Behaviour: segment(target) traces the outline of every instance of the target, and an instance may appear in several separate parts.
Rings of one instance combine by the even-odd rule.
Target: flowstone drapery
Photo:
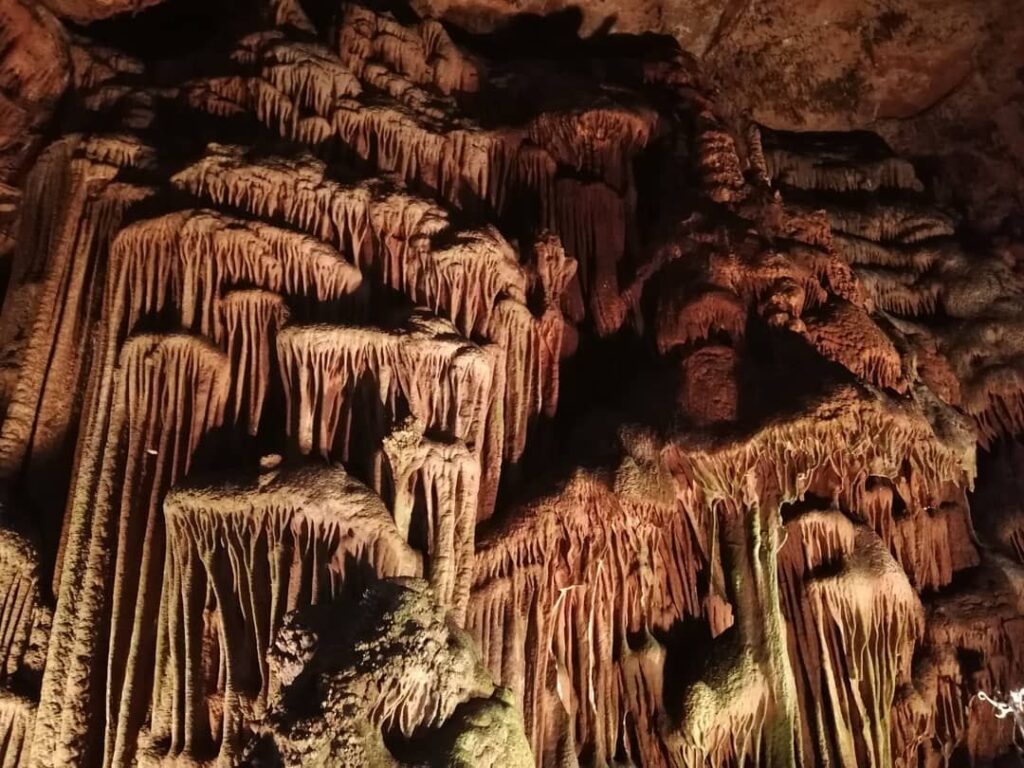
[[[1024,508],[1020,505],[1024,387],[1019,230],[983,236],[935,201],[927,173],[871,135],[773,132],[739,115],[671,39],[611,34],[582,39],[547,19],[484,36],[395,8],[278,1],[217,17],[214,33],[148,50],[130,38],[165,9],[67,34],[50,16],[0,10],[24,35],[0,34],[0,84],[19,87],[18,142],[0,142],[0,253],[10,277],[0,319],[0,758],[2,766],[622,766],[954,768],[1014,759],[1013,720],[999,706],[1024,684]],[[23,47],[61,52],[32,78],[22,77]]]

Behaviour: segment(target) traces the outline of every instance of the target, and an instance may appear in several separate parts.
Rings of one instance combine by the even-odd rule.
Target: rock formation
[[[246,751],[248,764],[293,766],[328,763],[359,765],[407,765],[454,766],[504,766],[529,768],[533,763],[519,715],[505,690],[495,686],[478,660],[469,637],[447,621],[429,586],[419,579],[382,581],[367,589],[360,601],[350,605],[321,605],[289,616],[268,656],[282,686]],[[349,611],[359,618],[349,621]]]
[[[921,767],[1018,764],[1016,703],[1024,686],[1024,507],[1020,502],[1024,408],[1023,241],[1011,218],[999,227],[976,209],[987,190],[950,195],[950,175],[794,97],[787,107],[806,121],[773,119],[785,82],[753,106],[741,56],[731,72],[721,61],[764,12],[703,2],[713,27],[674,31],[703,64],[670,39],[633,34],[580,36],[554,18],[495,28],[500,2],[475,10],[426,1],[403,6],[277,2],[204,8],[209,27],[187,24],[191,10],[141,1],[52,0],[46,9],[8,0],[0,17],[0,157],[0,255],[9,279],[0,319],[0,756],[3,766],[684,766]],[[930,79],[897,105],[898,78],[876,89],[880,117],[904,118],[942,90]],[[644,6],[624,16],[636,33],[678,24]],[[173,20],[186,40],[159,39],[147,31]],[[902,150],[914,139],[879,123]]]

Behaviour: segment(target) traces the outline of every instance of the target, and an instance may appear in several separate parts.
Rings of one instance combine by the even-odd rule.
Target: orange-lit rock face
[[[712,89],[744,74],[722,71],[724,54],[752,36],[764,11],[704,2],[704,26],[682,27],[676,9],[623,9],[622,25],[637,32],[671,27],[706,67],[669,40],[627,35],[580,38],[556,18],[489,34],[501,3],[491,2],[475,18],[433,2],[452,27],[426,14],[348,5],[331,13],[282,0],[243,13],[210,5],[205,34],[180,23],[183,42],[147,38],[157,19],[184,21],[183,8],[66,31],[44,11],[14,2],[0,9],[0,96],[18,108],[0,117],[0,247],[9,281],[0,317],[0,761],[3,766],[609,766],[813,766],[932,768],[1013,758],[1013,721],[992,705],[1024,686],[1024,526],[1020,498],[1024,420],[1023,244],[1012,220],[990,236],[912,161],[868,133],[779,133],[775,102],[750,111],[744,88]],[[901,115],[935,99],[944,51],[910,46],[896,65],[890,38],[873,40],[888,77],[872,93],[882,115]],[[80,22],[147,5],[53,0],[57,13]],[[786,107],[820,128],[822,114],[795,97]],[[846,18],[843,4],[818,3],[809,14]]]

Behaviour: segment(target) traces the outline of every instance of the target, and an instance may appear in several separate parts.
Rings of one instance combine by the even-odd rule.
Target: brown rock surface
[[[1024,88],[1019,67],[1024,41],[1024,23],[1015,0],[810,0],[696,0],[647,0],[633,3],[585,2],[537,2],[417,0],[413,6],[475,31],[498,30],[521,14],[542,15],[560,12],[563,25],[578,26],[581,34],[660,32],[671,36],[701,61],[709,78],[718,86],[721,105],[735,116],[743,115],[771,128],[802,131],[868,129],[880,132],[902,153],[928,158],[940,170],[943,197],[969,207],[973,218],[994,227],[1008,214],[1021,212],[1024,202],[1020,171],[1024,166]]]
[[[67,35],[55,18],[44,8],[34,3],[21,0],[5,0],[0,7],[0,183],[11,183],[21,173],[41,140],[40,133],[68,83],[70,64]]]
[[[634,5],[615,22],[642,31],[671,29],[703,56],[703,65],[670,41],[627,35],[580,36],[550,19],[532,30],[482,34],[495,20],[480,10],[466,32],[425,15],[348,5],[327,17],[312,4],[276,3],[218,17],[179,41],[147,38],[147,18],[90,26],[70,37],[67,92],[42,151],[16,149],[27,166],[0,190],[0,233],[13,257],[0,320],[0,764],[16,766],[615,766],[950,768],[1015,759],[1013,720],[995,716],[1024,678],[1024,530],[1019,481],[1024,414],[1023,241],[1011,223],[987,234],[974,210],[950,204],[949,172],[918,161],[933,150],[889,129],[939,118],[1000,53],[983,49],[1001,6],[810,4],[799,12],[774,0],[760,4]],[[22,93],[53,82],[53,68],[25,66],[19,37],[1,52]],[[21,113],[38,133],[49,95]],[[960,195],[975,202],[999,186],[992,176]],[[80,3],[64,12],[84,19],[114,8]],[[847,129],[871,123],[899,142]]]

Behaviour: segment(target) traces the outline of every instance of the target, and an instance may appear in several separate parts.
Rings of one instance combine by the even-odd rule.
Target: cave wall
[[[1024,540],[1019,489],[1024,383],[1018,148],[1008,5],[878,8],[822,3],[796,14],[775,4],[623,8],[610,28],[594,9],[512,20],[501,5],[212,4],[158,6],[1,0],[0,97],[14,106],[0,125],[0,253],[8,279],[0,319],[0,651],[0,763],[13,766],[130,765],[946,766],[1019,764],[1013,692],[1024,686]]]

